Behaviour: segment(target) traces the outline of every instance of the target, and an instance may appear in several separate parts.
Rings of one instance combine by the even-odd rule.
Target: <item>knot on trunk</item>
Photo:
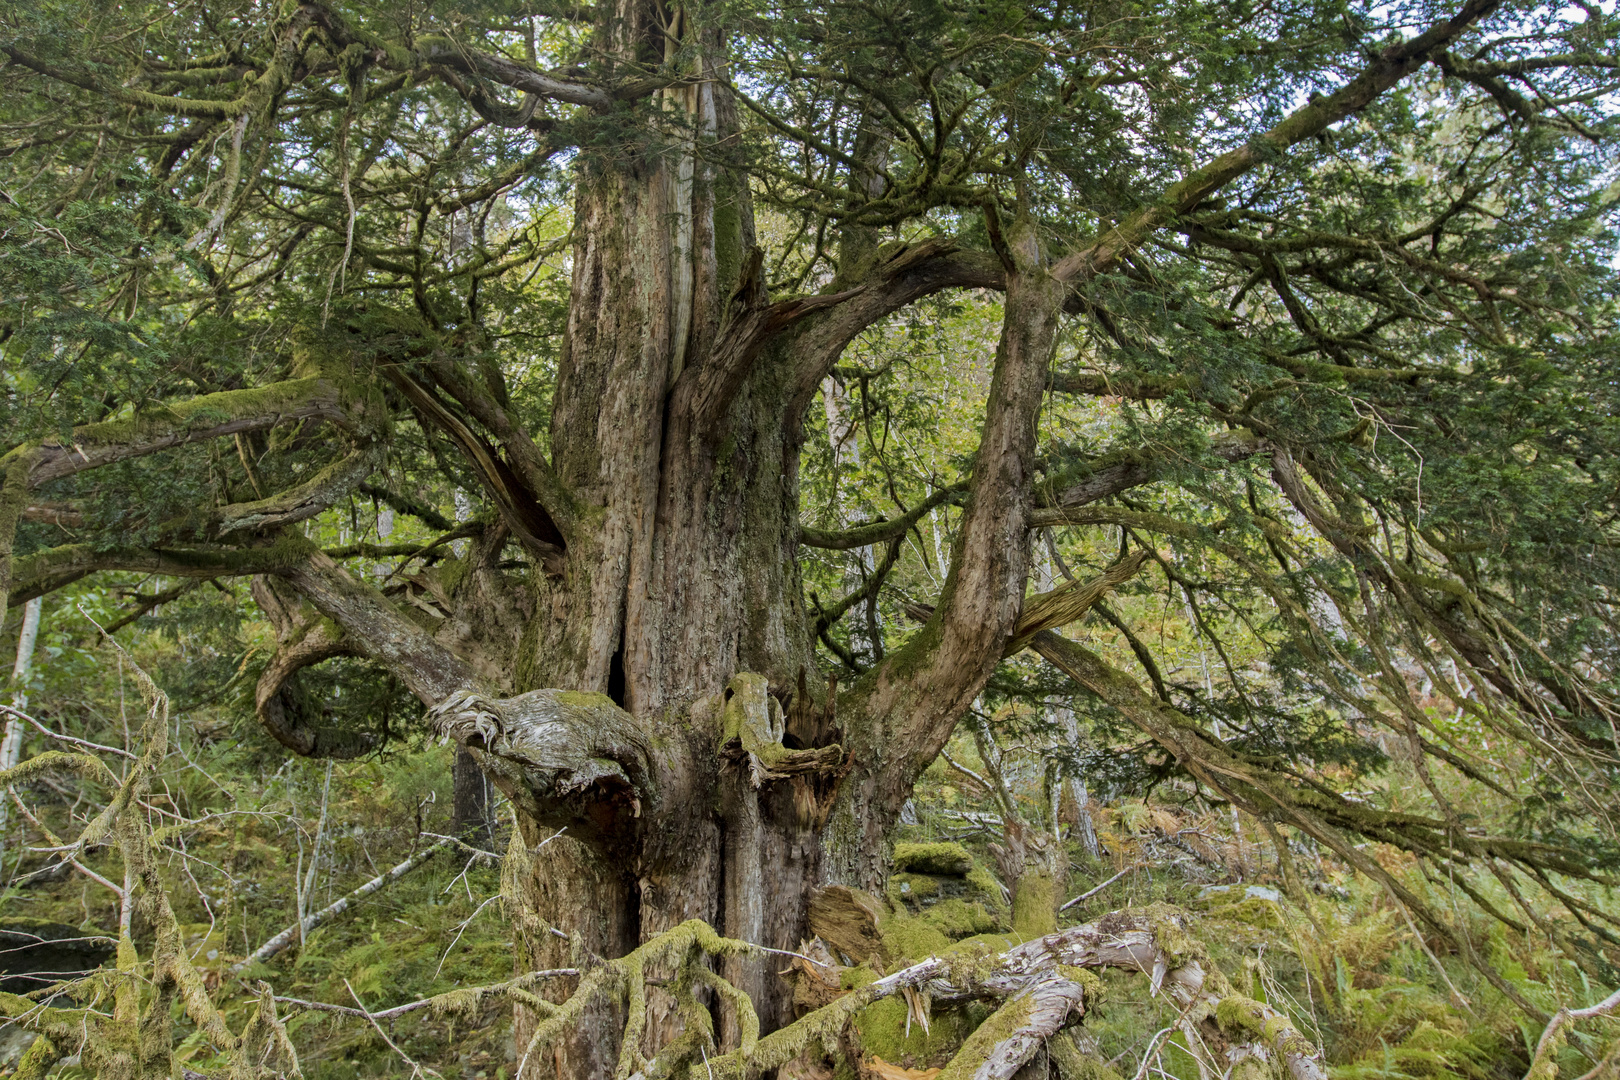
[[[428,710],[426,717],[432,730],[446,740],[453,740],[465,746],[493,751],[504,730],[503,714],[499,702],[471,690],[462,690],[451,694]]]

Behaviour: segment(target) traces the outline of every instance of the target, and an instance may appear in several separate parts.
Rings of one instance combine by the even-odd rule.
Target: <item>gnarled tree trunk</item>
[[[1036,421],[1062,309],[1143,238],[1241,173],[1354,111],[1419,66],[1491,5],[1471,0],[1458,17],[1379,55],[1355,81],[1201,168],[1080,250],[1050,264],[1030,220],[1002,229],[993,206],[985,210],[994,253],[965,253],[945,239],[879,248],[870,229],[845,229],[837,279],[824,294],[770,301],[757,248],[721,29],[661,0],[606,0],[596,6],[595,85],[571,84],[502,58],[420,44],[377,60],[466,73],[578,105],[570,308],[546,455],[515,419],[499,377],[475,363],[479,342],[388,315],[412,342],[380,364],[347,356],[358,335],[325,334],[298,354],[297,377],[265,389],[224,391],[131,423],[84,425],[63,441],[21,445],[0,458],[0,609],[98,569],[138,568],[194,576],[263,573],[257,593],[281,644],[258,687],[258,710],[278,739],[302,753],[341,751],[295,708],[298,670],[336,656],[362,656],[393,671],[514,805],[518,823],[504,870],[521,967],[589,967],[695,918],[731,938],[782,950],[799,946],[813,889],[830,882],[877,890],[888,872],[891,833],[914,786],[1003,657],[1067,620],[1141,564],[1128,558],[1087,588],[1024,605],[1035,488]],[[928,293],[959,286],[1005,289],[1004,317],[981,435],[948,576],[921,629],[840,693],[817,669],[798,571],[798,473],[804,416],[828,372],[857,333]],[[352,445],[327,468],[278,496],[215,508],[196,527],[215,546],[106,552],[75,544],[14,561],[11,536],[29,490],[91,468],[213,437],[258,433],[292,420],[327,423]],[[384,378],[422,423],[457,446],[500,514],[497,523],[453,534],[473,538],[454,576],[419,574],[421,621],[286,529],[348,496],[370,471],[390,426]],[[629,1071],[690,1021],[654,990],[644,1011],[595,1004],[562,1039],[528,1051],[537,1016],[520,1015],[521,1077],[593,1078]],[[767,1030],[789,1019],[787,988],[759,958],[727,954],[723,976],[752,998]],[[288,49],[323,36],[329,55],[376,55],[331,9],[302,7]],[[1143,466],[1103,468],[1055,500],[1069,508],[1148,480]],[[882,140],[857,139],[850,184],[869,198],[881,196]],[[1009,834],[1009,876],[1036,879],[1052,852],[1024,834]],[[499,571],[508,540],[526,548],[534,572],[520,585]],[[721,1003],[720,1043],[740,1040],[740,1021]],[[904,535],[903,520],[866,535],[867,544]],[[1051,926],[1050,889],[1030,928]]]

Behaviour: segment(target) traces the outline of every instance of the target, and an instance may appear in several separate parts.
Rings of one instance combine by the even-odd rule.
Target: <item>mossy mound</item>
[[[892,1064],[911,1069],[939,1068],[948,1063],[958,1049],[987,1018],[989,1011],[983,1004],[975,1003],[931,1015],[927,1031],[915,1018],[907,1025],[908,1007],[901,998],[889,998],[868,1007],[856,1019],[854,1025],[859,1037],[863,1057],[878,1056]]]
[[[929,843],[899,843],[895,845],[894,862],[896,871],[935,875],[964,877],[974,868],[974,861],[970,853],[961,844],[950,842]]]
[[[1279,931],[1285,929],[1285,921],[1279,905],[1280,896],[1273,890],[1258,886],[1242,887],[1215,886],[1208,889],[1193,903],[1210,919],[1241,924],[1260,931]]]
[[[930,956],[941,955],[957,941],[972,936],[991,932],[999,926],[999,920],[981,904],[954,898],[941,902],[919,913],[909,913],[903,907],[883,919],[879,927],[887,954],[896,961],[908,960],[914,962]]]
[[[961,900],[982,908],[999,921],[1006,921],[1004,893],[999,883],[960,843],[903,843],[896,845],[895,860],[896,871],[887,883],[886,894],[890,907],[898,911],[910,910],[915,913],[955,900]]]

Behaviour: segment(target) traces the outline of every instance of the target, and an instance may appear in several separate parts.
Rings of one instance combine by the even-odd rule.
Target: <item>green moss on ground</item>
[[[984,1016],[984,1007],[956,1009],[932,1014],[927,1032],[915,1018],[907,1027],[907,1005],[901,998],[887,998],[863,1010],[855,1022],[863,1053],[867,1057],[875,1054],[890,1063],[908,1068],[931,1068],[943,1066],[974,1031]]]
[[[1031,868],[1019,879],[1012,905],[1011,918],[1013,929],[1027,937],[1035,937],[1056,931],[1057,902],[1055,881],[1051,873]]]
[[[980,904],[953,898],[941,902],[916,914],[905,913],[904,908],[882,920],[879,928],[886,952],[893,961],[909,960],[914,962],[930,956],[943,955],[957,940],[994,931],[999,925],[998,920]]]

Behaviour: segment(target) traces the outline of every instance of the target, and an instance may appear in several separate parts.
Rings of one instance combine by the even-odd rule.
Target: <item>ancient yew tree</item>
[[[1360,846],[1369,839],[1407,851],[1512,924],[1473,881],[1563,898],[1572,918],[1547,928],[1601,979],[1614,968],[1612,919],[1565,889],[1614,870],[1617,401],[1613,366],[1616,20],[1601,9],[1461,0],[1366,3],[692,3],[526,0],[380,5],[321,0],[109,4],[69,0],[9,9],[0,39],[1,612],[92,575],[133,571],[246,586],[279,637],[255,690],[259,719],[293,753],[354,758],[390,736],[324,709],[315,675],[332,664],[404,687],[514,806],[519,826],[505,869],[520,970],[596,966],[561,1013],[532,996],[518,1010],[528,1077],[775,1068],[810,1042],[756,1040],[796,1019],[786,961],[734,943],[797,951],[829,886],[881,893],[911,788],[1011,657],[1146,741],[1143,761],[1386,882],[1427,934],[1468,950],[1462,918],[1413,896]],[[836,494],[850,448],[931,436],[868,406],[885,371],[852,355],[861,342],[925,331],[961,302],[997,316],[973,398],[975,445],[877,485],[862,506]],[[1043,946],[976,971],[917,970],[837,999],[846,1013],[904,984],[1036,1002],[962,1050],[962,1075],[1008,1075],[1086,1011],[1080,984],[1052,973],[1123,947],[1195,1003],[1212,993],[1146,916]],[[1380,753],[1466,776],[1523,803],[1513,828],[1482,828],[1435,783],[1431,806],[1386,809],[1345,790]],[[1053,884],[1068,864],[1051,837],[1008,817],[1000,867],[1022,927],[1054,930]],[[1113,591],[1172,595],[1212,650],[1202,681],[1172,678]],[[1115,549],[1068,580],[1031,578],[1077,536]],[[1134,670],[1058,632],[1090,615],[1117,629]],[[1507,774],[1475,751],[1481,738],[1525,748]],[[427,528],[428,542],[387,543],[383,516]],[[1275,1059],[1312,1076],[1310,1057],[1271,1030]],[[318,545],[316,521],[347,521],[353,543]]]

